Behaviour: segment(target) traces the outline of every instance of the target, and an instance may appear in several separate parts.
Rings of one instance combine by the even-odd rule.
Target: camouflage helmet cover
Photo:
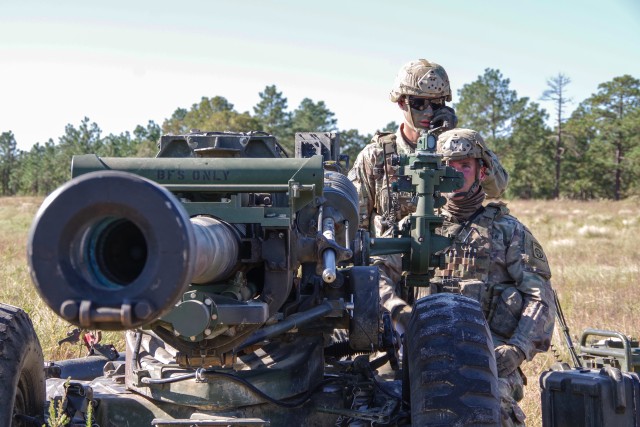
[[[442,133],[438,139],[438,153],[442,154],[445,161],[456,160],[460,160],[470,158],[482,159],[485,166],[491,168],[492,164],[492,160],[487,147],[482,137],[476,131],[469,129],[457,128]]]
[[[392,102],[397,102],[401,97],[406,95],[421,96],[432,98],[445,98],[446,101],[451,101],[451,90],[448,75],[442,66],[424,59],[410,62],[402,66],[397,76],[390,94],[390,98]]]

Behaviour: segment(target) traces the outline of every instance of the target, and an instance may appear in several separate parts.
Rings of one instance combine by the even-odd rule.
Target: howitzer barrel
[[[202,216],[193,218],[191,220],[196,240],[196,255],[194,259],[195,266],[194,276],[191,282],[198,284],[207,283],[226,278],[235,268],[237,264],[239,249],[238,236],[236,232],[227,224],[214,218]]]
[[[71,171],[73,177],[99,170],[116,170],[129,172],[150,179],[170,189],[181,188],[194,190],[213,191],[220,189],[224,191],[249,191],[253,192],[288,191],[288,181],[313,182],[318,192],[322,191],[323,177],[318,171],[322,171],[322,156],[305,159],[293,159],[285,158],[273,159],[251,158],[235,159],[213,158],[117,158],[99,157],[93,154],[73,156]]]
[[[70,322],[84,328],[111,329],[127,329],[149,323],[172,308],[190,283],[204,283],[223,278],[234,271],[238,259],[239,235],[228,225],[211,217],[197,217],[190,219],[181,203],[165,188],[147,179],[129,173],[116,171],[101,171],[83,175],[68,182],[49,196],[38,211],[30,232],[28,254],[32,279],[43,300],[59,315]]]

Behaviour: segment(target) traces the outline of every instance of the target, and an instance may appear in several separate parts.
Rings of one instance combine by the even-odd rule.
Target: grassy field
[[[620,202],[604,201],[581,202],[573,201],[515,201],[508,203],[512,213],[529,227],[545,249],[553,272],[553,284],[558,293],[574,340],[587,327],[618,330],[630,335],[640,334],[640,318],[636,304],[636,289],[640,281],[640,252],[636,249],[640,235],[640,201],[635,199]],[[26,259],[26,243],[29,226],[41,201],[37,198],[0,198],[0,301],[22,307],[30,314],[43,347],[46,359],[52,360],[83,355],[82,348],[67,344],[60,347],[56,344],[71,328],[52,313],[39,299],[30,281]],[[523,369],[529,380],[522,406],[528,417],[528,426],[541,426],[538,377],[555,360],[552,351],[538,356]],[[566,354],[558,333],[554,337],[554,346],[559,354]],[[119,334],[111,334],[102,339],[120,341]]]

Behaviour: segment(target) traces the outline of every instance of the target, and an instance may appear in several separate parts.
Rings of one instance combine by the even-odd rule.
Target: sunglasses
[[[411,108],[417,110],[421,111],[425,110],[429,105],[434,112],[444,106],[444,98],[435,99],[431,99],[408,96],[408,103]]]

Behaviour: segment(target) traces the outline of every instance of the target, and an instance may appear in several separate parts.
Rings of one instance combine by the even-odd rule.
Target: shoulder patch
[[[547,258],[542,247],[528,229],[524,229],[524,259],[527,266],[531,271],[536,272],[550,278],[551,273]]]

